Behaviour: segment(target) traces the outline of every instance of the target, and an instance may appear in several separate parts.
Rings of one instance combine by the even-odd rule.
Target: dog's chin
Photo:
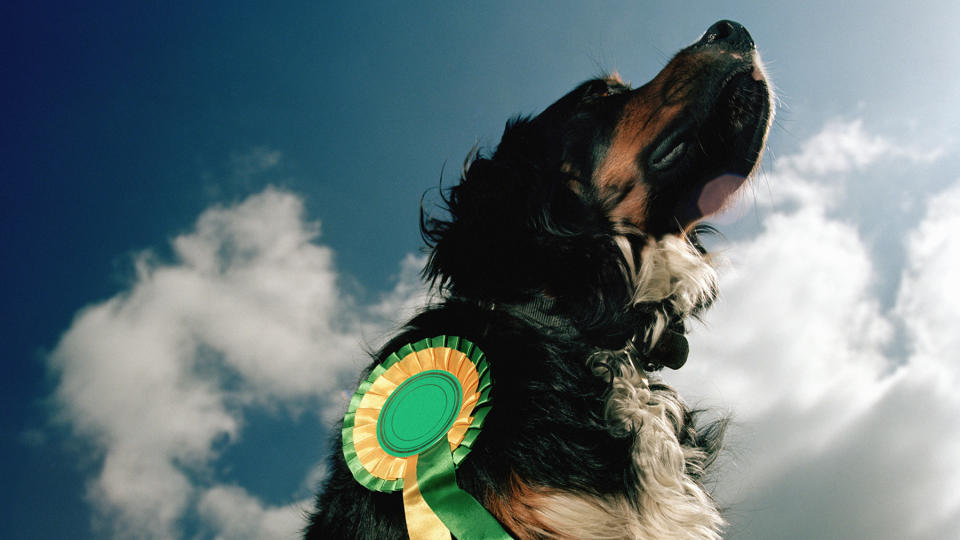
[[[746,69],[736,73],[725,82],[708,119],[703,125],[699,134],[708,160],[727,174],[733,174],[747,177],[752,172],[760,158],[768,129],[771,111],[770,94],[764,79],[756,80],[753,69]]]

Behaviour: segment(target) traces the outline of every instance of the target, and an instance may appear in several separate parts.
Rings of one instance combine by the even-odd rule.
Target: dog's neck
[[[675,315],[669,321],[665,329],[658,333],[656,344],[644,344],[642,340],[649,339],[650,332],[645,328],[638,328],[633,336],[623,346],[637,352],[630,355],[638,363],[637,367],[649,372],[658,371],[665,367],[678,370],[687,360],[688,346],[685,334],[684,317]],[[580,333],[571,319],[562,315],[558,309],[558,302],[555,298],[538,293],[535,298],[525,303],[503,306],[490,306],[493,308],[500,307],[534,325],[557,333],[575,335]]]
[[[686,362],[689,348],[685,335],[687,318],[694,317],[715,299],[717,288],[717,275],[706,252],[692,239],[684,235],[667,235],[659,240],[635,234],[634,237],[617,236],[617,246],[621,252],[621,269],[632,295],[625,300],[622,309],[603,329],[608,332],[614,323],[617,329],[602,336],[603,345],[599,344],[562,302],[546,291],[538,291],[529,300],[518,302],[479,303],[483,308],[505,312],[549,333],[598,344],[595,352],[601,355],[611,353],[621,358],[627,358],[636,368],[648,372],[657,371],[665,367],[678,370]],[[621,337],[609,339],[614,335]]]

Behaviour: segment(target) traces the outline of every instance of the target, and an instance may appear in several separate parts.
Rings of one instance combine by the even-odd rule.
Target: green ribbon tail
[[[478,502],[468,493],[460,489],[456,481],[453,457],[446,437],[418,456],[417,465],[417,480],[422,497],[437,516],[458,540],[512,540],[511,536],[506,533],[498,521]]]

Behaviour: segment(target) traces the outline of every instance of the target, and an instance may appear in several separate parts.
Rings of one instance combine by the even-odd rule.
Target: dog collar
[[[449,540],[451,533],[461,540],[504,539],[511,538],[485,508],[457,485],[454,471],[468,455],[491,408],[492,377],[484,354],[470,341],[452,336],[441,336],[406,345],[390,355],[372,370],[353,396],[343,422],[342,443],[344,457],[356,481],[371,490],[385,492],[402,490],[406,525],[411,540]]]
[[[635,341],[638,350],[647,351],[642,358],[642,369],[648,372],[659,371],[665,367],[676,370],[685,365],[689,351],[689,345],[685,335],[685,327],[682,317],[673,316],[654,347],[648,349]],[[570,320],[558,315],[556,307],[557,303],[555,299],[539,295],[530,302],[512,307],[510,311],[540,326],[551,328],[557,331],[576,332]],[[641,339],[635,336],[635,340]]]

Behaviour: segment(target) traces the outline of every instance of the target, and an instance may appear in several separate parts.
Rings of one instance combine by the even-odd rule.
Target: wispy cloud
[[[236,152],[231,155],[229,160],[232,176],[238,178],[245,179],[276,167],[280,162],[283,156],[281,151],[262,146],[257,146],[246,152]]]
[[[849,121],[832,120],[819,132],[800,144],[796,152],[779,157],[773,164],[774,170],[764,181],[762,196],[756,199],[757,205],[778,207],[787,204],[798,204],[805,207],[820,207],[831,210],[844,200],[848,186],[845,181],[849,176],[862,174],[868,170],[875,172],[878,167],[896,162],[927,164],[934,162],[945,154],[947,146],[916,146],[912,142],[893,139],[888,136],[870,133],[860,119]],[[746,203],[753,204],[753,200],[740,200],[741,204]]]
[[[798,152],[784,157],[777,161],[777,167],[781,169],[788,168],[806,176],[822,176],[848,172],[867,167],[884,158],[906,159],[911,161],[926,162],[933,161],[943,155],[945,147],[919,147],[905,141],[892,140],[887,137],[870,133],[864,128],[862,119],[849,121],[831,121],[818,133],[802,143]]]

